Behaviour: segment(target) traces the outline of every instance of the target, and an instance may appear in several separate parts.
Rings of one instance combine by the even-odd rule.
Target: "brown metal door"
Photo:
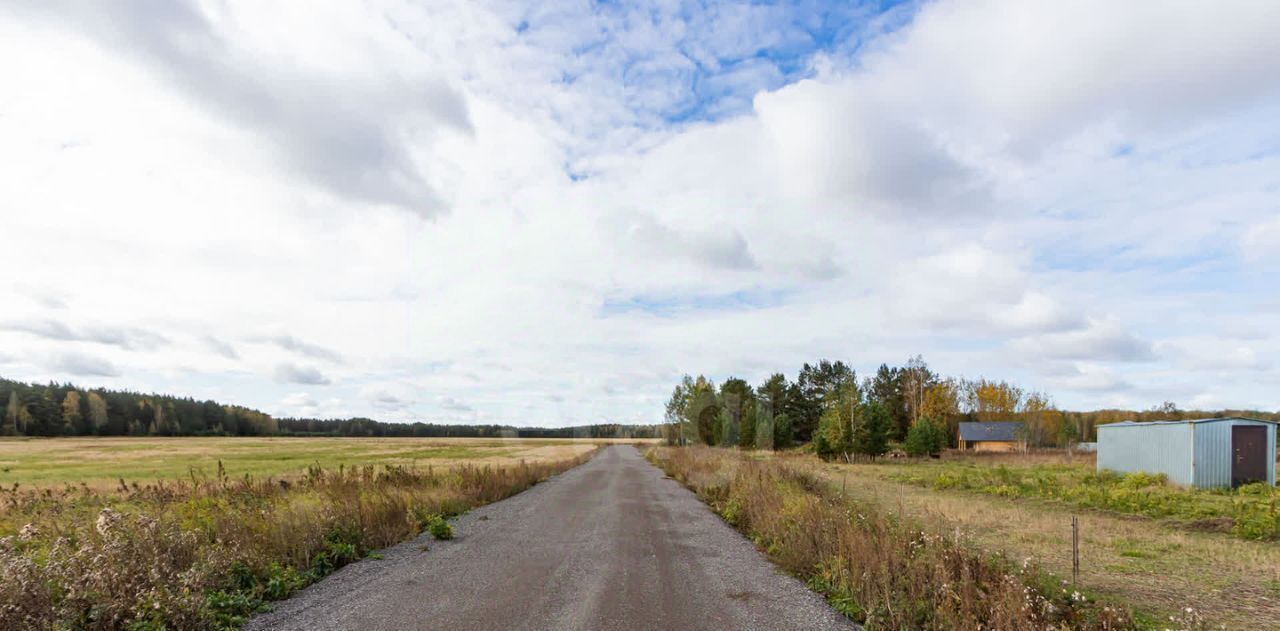
[[[1251,482],[1267,481],[1267,428],[1259,426],[1232,426],[1232,435],[1233,461],[1232,468],[1232,487]]]

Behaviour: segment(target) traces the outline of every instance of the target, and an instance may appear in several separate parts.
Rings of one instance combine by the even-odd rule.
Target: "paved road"
[[[383,559],[352,564],[251,621],[249,629],[363,630],[648,629],[846,629],[855,627],[799,582],[778,572],[749,542],[709,511],[695,496],[645,461],[634,447],[616,446],[603,449],[591,461],[507,500],[483,507],[455,520],[455,541],[435,542],[426,537],[385,550]]]

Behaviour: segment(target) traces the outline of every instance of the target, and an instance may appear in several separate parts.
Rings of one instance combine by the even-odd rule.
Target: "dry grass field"
[[[279,600],[378,549],[426,533],[439,540],[453,537],[447,518],[516,493],[585,461],[603,440],[547,440],[290,438],[98,438],[0,441],[4,485],[0,487],[0,629],[84,629],[148,631],[167,629],[234,629],[272,600]]]
[[[1280,628],[1280,546],[1276,542],[1243,540],[1226,532],[1201,532],[1180,522],[1072,506],[1060,501],[993,494],[958,488],[937,488],[908,480],[954,470],[956,466],[1004,467],[1015,473],[1041,471],[1046,466],[1065,471],[1064,476],[1084,476],[1094,467],[1091,456],[1044,455],[948,458],[942,461],[869,464],[818,464],[811,458],[795,458],[819,469],[847,496],[926,523],[938,534],[967,541],[972,547],[1005,554],[1018,561],[1027,559],[1060,577],[1071,578],[1071,515],[1080,516],[1080,587],[1110,595],[1133,605],[1145,627],[1164,628],[1169,614],[1191,607],[1213,628],[1243,629]]]
[[[0,439],[0,486],[44,487],[83,483],[98,489],[114,488],[120,481],[144,483],[198,476],[216,476],[220,461],[229,478],[298,475],[314,464],[326,469],[366,465],[449,466],[464,463],[476,465],[558,461],[583,454],[610,440],[606,439],[384,438],[311,437],[96,437],[90,438]]]

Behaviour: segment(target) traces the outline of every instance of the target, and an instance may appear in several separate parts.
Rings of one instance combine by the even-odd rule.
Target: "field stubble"
[[[110,491],[86,485],[38,488],[7,488],[0,492],[0,629],[129,629],[133,631],[235,628],[255,611],[382,547],[428,532],[439,539],[453,536],[444,518],[519,492],[588,458],[594,443],[543,444],[528,449],[568,446],[563,452],[539,451],[541,458],[473,464],[450,462],[445,466],[384,464],[325,468],[315,464],[287,477],[232,475],[223,467],[210,476],[192,474],[150,483],[129,483]]]
[[[69,483],[104,490],[116,488],[120,481],[146,483],[187,477],[216,475],[220,466],[228,476],[285,477],[303,474],[310,465],[327,469],[364,465],[447,466],[457,464],[499,464],[552,461],[586,453],[609,440],[588,439],[413,438],[302,437],[91,437],[46,439],[0,439],[0,486],[55,487]]]

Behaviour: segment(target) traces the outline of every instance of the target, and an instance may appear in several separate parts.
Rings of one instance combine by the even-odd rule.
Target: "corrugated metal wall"
[[[1097,468],[1122,472],[1164,473],[1173,482],[1185,485],[1193,484],[1193,459],[1194,449],[1192,424],[1147,425],[1105,424],[1097,426],[1098,444]]]
[[[1276,481],[1276,458],[1277,433],[1275,424],[1245,419],[1223,419],[1197,423],[1110,424],[1098,425],[1097,468],[1123,472],[1165,473],[1172,482],[1206,488],[1231,486],[1234,452],[1232,442],[1232,427],[1238,425],[1263,426],[1267,428],[1268,482],[1274,485]]]

